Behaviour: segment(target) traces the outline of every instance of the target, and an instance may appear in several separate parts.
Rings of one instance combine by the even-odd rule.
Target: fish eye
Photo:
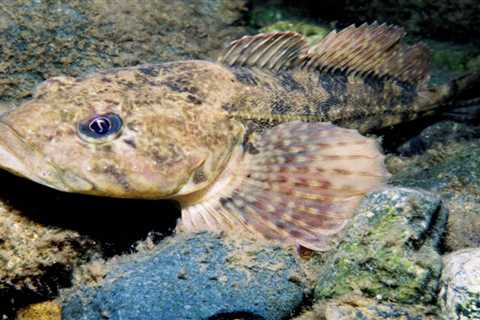
[[[111,113],[106,113],[108,114],[97,115],[84,121],[81,121],[78,125],[78,132],[80,137],[85,140],[89,142],[101,142],[108,141],[116,137],[121,131],[123,124],[122,120],[117,114]]]
[[[97,117],[90,121],[89,125],[88,126],[91,132],[92,132],[99,135],[103,135],[107,134],[110,130],[112,126],[111,122],[108,118],[104,116],[99,116],[101,117]]]

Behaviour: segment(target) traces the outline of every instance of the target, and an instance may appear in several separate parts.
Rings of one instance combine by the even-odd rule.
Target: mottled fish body
[[[185,61],[108,70],[80,78],[58,77],[47,80],[38,87],[32,100],[0,118],[0,167],[61,191],[112,197],[178,200],[182,206],[182,229],[187,231],[216,230],[246,233],[324,251],[352,216],[359,201],[364,194],[383,185],[388,176],[376,141],[361,134],[436,113],[456,93],[461,92],[460,86],[446,86],[432,90],[427,88],[429,51],[422,44],[407,47],[400,42],[403,32],[398,28],[375,24],[348,28],[338,33],[333,32],[313,48],[308,48],[303,37],[294,33],[274,33],[245,37],[231,44],[217,62]]]

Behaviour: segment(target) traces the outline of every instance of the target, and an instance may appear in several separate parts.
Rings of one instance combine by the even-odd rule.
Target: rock
[[[283,20],[274,23],[265,27],[260,29],[261,32],[275,32],[290,31],[299,33],[305,36],[310,46],[312,46],[319,41],[328,34],[331,30],[330,28],[306,21],[297,20]]]
[[[422,131],[422,132],[399,147],[398,152],[404,156],[409,156],[417,154],[421,154],[435,146],[442,145],[453,142],[460,142],[474,139],[480,137],[480,134],[477,128],[472,127],[465,124],[449,121],[444,121],[433,124]]]
[[[40,82],[48,78],[59,75],[76,76],[100,69],[146,63],[155,63],[173,60],[195,58],[215,58],[217,53],[226,43],[239,37],[246,33],[246,29],[239,24],[245,5],[245,0],[236,0],[232,1],[218,0],[179,1],[153,0],[139,2],[134,0],[107,1],[103,0],[40,1],[22,0],[3,0],[0,9],[0,56],[2,57],[0,65],[0,100],[17,102],[30,96],[35,86]]]
[[[172,231],[178,218],[178,205],[170,202],[99,198],[60,192],[0,171],[0,258],[0,319],[12,319],[18,307],[56,297],[60,288],[71,286],[74,271],[94,258],[101,257],[106,258],[134,250],[138,241],[148,239],[155,243]],[[135,212],[133,220],[130,212]]]
[[[54,301],[48,301],[40,303],[33,304],[26,307],[18,311],[16,317],[17,320],[61,320],[61,311],[60,306],[57,302],[53,300]]]
[[[480,72],[480,54],[479,54],[474,57],[473,57],[468,61],[466,65],[468,69],[473,71],[476,72]]]
[[[253,21],[263,26],[272,20],[276,21],[288,18],[295,14],[330,21],[337,21],[342,25],[347,25],[353,23],[360,24],[364,22],[378,21],[382,23],[401,25],[410,33],[422,36],[430,36],[451,41],[464,42],[478,42],[480,31],[480,23],[478,19],[480,9],[475,0],[448,1],[412,0],[392,1],[372,0],[345,0],[341,1],[335,0],[314,1],[304,0],[291,1],[287,0],[253,0]]]
[[[54,227],[48,227],[32,221],[27,218],[0,201],[0,300],[2,304],[0,308],[0,316],[8,317],[11,307],[37,300],[56,296],[59,288],[70,285],[72,269],[98,254],[98,248],[94,242],[74,231],[64,230]]]
[[[438,145],[419,156],[410,158],[394,157],[388,160],[388,165],[390,172],[395,173],[390,182],[395,185],[425,189],[442,195],[445,207],[449,210],[448,230],[445,242],[445,250],[453,251],[468,247],[480,247],[480,144],[476,141],[469,142],[455,142],[444,145]]]
[[[389,303],[381,304],[374,300],[362,299],[355,299],[351,301],[332,301],[327,304],[325,312],[325,320],[346,320],[355,319],[370,320],[393,319],[401,320],[405,319],[420,320],[432,320],[437,319],[436,316],[432,310],[425,307],[417,306],[408,306]]]
[[[311,311],[306,312],[293,320],[316,320],[320,319],[329,320],[349,320],[353,319],[370,320],[402,320],[406,319],[413,320],[433,320],[438,319],[436,315],[438,311],[431,307],[405,305],[390,303],[382,303],[374,299],[369,299],[359,296],[349,296],[339,299],[331,300],[314,305]]]
[[[440,305],[444,315],[448,320],[480,319],[480,248],[467,249],[454,252],[444,257],[444,268],[441,280]]]
[[[252,27],[257,28],[264,28],[282,21],[285,20],[300,19],[305,18],[305,13],[302,9],[297,7],[293,11],[291,7],[282,5],[278,5],[278,0],[277,3],[271,3],[275,1],[252,1],[252,7],[249,13],[249,23]]]
[[[403,188],[390,188],[369,194],[360,205],[358,212],[345,232],[345,237],[339,245],[336,253],[327,260],[317,279],[314,295],[316,300],[330,299],[349,294],[357,294],[386,301],[409,304],[428,304],[435,301],[441,269],[441,259],[436,249],[445,230],[446,212],[442,209],[440,199],[431,193]]]
[[[244,8],[245,0],[227,1],[223,0],[173,1],[151,0],[139,2],[134,0],[107,1],[103,0],[42,1],[20,0],[4,0],[0,4],[0,112],[10,109],[17,103],[30,97],[36,85],[47,78],[59,75],[77,76],[100,69],[132,65],[147,62],[156,63],[171,60],[195,58],[215,58],[216,54],[226,43],[243,35],[246,31],[240,22]],[[115,228],[111,228],[111,218],[105,212],[115,212],[114,207],[98,206],[88,212],[82,212],[84,200],[79,200],[67,204],[65,209],[54,208],[54,212],[63,211],[52,220],[50,209],[44,210],[41,202],[50,202],[61,208],[57,198],[65,198],[54,193],[50,199],[39,199],[38,195],[21,188],[14,190],[14,197],[21,198],[15,210],[3,209],[4,189],[16,189],[2,174],[0,209],[0,301],[0,316],[13,313],[16,307],[31,302],[54,297],[60,287],[69,286],[72,271],[96,254],[110,256],[133,245],[162,223],[167,224],[167,215],[153,215],[148,211],[134,207],[137,211],[151,217],[156,216],[155,222],[146,217],[133,220],[128,218],[115,219]],[[41,223],[32,222],[40,217]],[[35,206],[33,211],[26,205]]]
[[[204,233],[191,236],[179,235],[171,239],[163,241],[156,250],[127,257],[125,261],[115,265],[100,283],[65,294],[62,306],[62,320],[77,319],[92,320],[107,316],[109,320],[121,319],[226,319],[230,317],[254,319],[284,319],[302,303],[305,287],[302,281],[302,272],[296,262],[295,256],[277,247],[263,247],[249,241],[227,240],[213,234]]]

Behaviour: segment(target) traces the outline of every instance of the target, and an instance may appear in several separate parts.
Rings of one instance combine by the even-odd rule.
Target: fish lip
[[[94,189],[94,185],[85,179],[70,173],[66,176],[65,171],[52,163],[40,152],[32,145],[26,142],[23,136],[2,119],[0,119],[0,169],[3,169],[18,176],[24,177],[51,188],[67,192],[75,191],[79,192],[84,191],[89,191]],[[73,187],[68,182],[71,181],[82,181],[82,190],[75,189],[78,183]]]

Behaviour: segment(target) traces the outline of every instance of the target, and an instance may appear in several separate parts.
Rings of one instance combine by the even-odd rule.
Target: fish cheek
[[[186,184],[195,169],[204,162],[204,158],[203,154],[182,148],[178,146],[167,144],[159,148],[151,147],[143,150],[141,144],[134,148],[123,142],[118,146],[109,161],[103,160],[96,163],[96,174],[100,175],[105,184],[110,183],[115,187],[106,185],[110,189],[126,197],[137,198],[163,198],[168,197],[175,193]]]
[[[100,161],[93,166],[92,172],[99,177],[95,181],[100,192],[112,196],[128,194],[134,191],[129,180],[129,178],[125,171],[120,168],[115,163],[109,162],[104,162]]]

